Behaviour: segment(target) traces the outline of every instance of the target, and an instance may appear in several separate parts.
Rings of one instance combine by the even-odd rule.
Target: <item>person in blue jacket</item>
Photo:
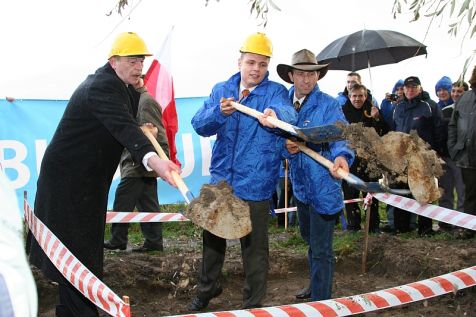
[[[403,79],[399,79],[395,84],[393,88],[391,93],[386,93],[385,99],[382,100],[380,107],[381,114],[382,114],[386,123],[391,126],[393,118],[393,112],[396,104],[400,103],[404,98],[404,91],[403,87],[404,82]]]
[[[300,152],[296,143],[288,139],[286,143],[286,147],[290,154],[290,167],[293,172],[292,184],[297,206],[299,223],[301,235],[309,246],[308,253],[308,258],[310,270],[310,291],[304,290],[296,295],[299,299],[310,297],[312,301],[331,299],[334,264],[333,247],[333,234],[336,221],[340,212],[344,207],[341,181],[337,173],[338,167],[348,171],[355,155],[344,140],[325,143],[320,145],[308,143],[307,146],[318,152],[326,158],[334,162],[333,167],[329,170],[306,155]],[[316,61],[315,54],[305,48],[293,54],[291,65],[279,64],[277,68],[278,75],[285,81],[293,84],[289,91],[289,96],[298,111],[297,127],[305,127],[334,124],[338,121],[347,123],[341,107],[335,98],[317,89],[316,85],[318,80],[324,77],[328,69],[328,64],[321,65]]]
[[[438,102],[437,103],[440,108],[441,109],[446,108],[445,107],[453,104],[454,102],[451,96],[452,86],[452,80],[447,76],[443,76],[442,78],[438,80],[435,86],[435,94],[436,94],[438,98]]]
[[[272,46],[268,37],[262,33],[254,33],[246,39],[240,50],[241,54],[238,60],[239,73],[232,75],[229,79],[214,86],[210,95],[192,119],[192,126],[199,135],[206,137],[216,135],[216,140],[213,147],[210,167],[211,183],[216,184],[224,179],[233,189],[235,195],[249,204],[253,232],[240,239],[245,277],[242,308],[260,307],[266,294],[269,257],[268,232],[268,220],[271,200],[277,184],[281,157],[285,139],[279,136],[280,129],[275,129],[265,118],[270,115],[294,125],[296,118],[296,114],[287,97],[287,89],[282,85],[269,80],[268,67],[272,53]],[[220,283],[221,272],[224,262],[226,247],[226,240],[203,230],[203,251],[197,295],[187,307],[191,311],[201,310],[207,307],[211,299],[221,294],[222,290]],[[242,104],[264,113],[259,120],[235,110],[230,102],[237,99]]]

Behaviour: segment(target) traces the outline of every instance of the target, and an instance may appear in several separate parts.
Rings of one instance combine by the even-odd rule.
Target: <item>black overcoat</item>
[[[70,99],[52,140],[45,151],[38,180],[34,209],[36,215],[92,273],[101,278],[103,265],[103,244],[108,195],[111,182],[118,165],[124,147],[128,149],[136,163],[140,164],[143,157],[147,152],[154,152],[153,147],[141,131],[135,119],[139,95],[133,87],[124,84],[108,63],[91,75],[77,88]],[[30,262],[39,268],[50,278],[56,281],[61,279],[60,273],[52,264],[30,233],[28,243]]]

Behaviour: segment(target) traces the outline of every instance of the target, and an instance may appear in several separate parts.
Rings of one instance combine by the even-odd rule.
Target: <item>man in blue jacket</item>
[[[249,204],[253,232],[240,239],[245,277],[243,300],[243,308],[260,307],[266,294],[269,250],[268,241],[268,215],[270,208],[270,200],[275,190],[278,178],[281,155],[285,140],[277,135],[278,131],[263,118],[268,115],[275,116],[281,120],[292,123],[296,121],[296,114],[289,102],[286,87],[268,79],[268,67],[272,51],[271,42],[264,33],[254,33],[247,38],[240,50],[241,54],[238,60],[239,72],[230,77],[227,81],[221,82],[214,86],[210,95],[192,119],[192,125],[198,134],[205,137],[216,135],[216,141],[213,148],[210,169],[212,185],[224,180],[234,189],[234,194]],[[203,230],[203,254],[197,295],[187,307],[192,311],[202,310],[207,307],[210,300],[221,294],[222,288],[219,281],[224,262],[226,247],[226,240]],[[265,113],[259,120],[236,111],[230,102],[237,99],[244,105]]]
[[[354,153],[347,145],[346,141],[336,141],[318,145],[313,144],[306,145],[335,163],[333,168],[329,170],[304,154],[300,153],[295,141],[287,140],[286,147],[291,155],[290,164],[293,175],[292,183],[294,196],[296,199],[301,236],[309,244],[308,255],[310,271],[310,293],[305,291],[295,296],[299,299],[310,297],[312,301],[331,299],[334,261],[333,250],[333,234],[336,220],[340,211],[344,208],[342,188],[337,171],[338,167],[348,171],[354,159]],[[327,73],[328,65],[318,65],[314,53],[306,49],[296,52],[293,56],[291,65],[281,64],[277,66],[278,75],[286,82],[294,84],[289,91],[289,97],[298,112],[297,127],[303,127],[333,124],[339,121],[346,123],[342,108],[335,99],[317,88],[317,82]]]

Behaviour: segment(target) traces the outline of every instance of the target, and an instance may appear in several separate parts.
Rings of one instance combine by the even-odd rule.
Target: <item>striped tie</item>
[[[294,109],[298,112],[299,112],[301,107],[301,103],[299,101],[295,101],[294,104]]]

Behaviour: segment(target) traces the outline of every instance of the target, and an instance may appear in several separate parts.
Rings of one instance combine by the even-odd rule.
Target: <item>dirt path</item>
[[[476,240],[442,240],[438,241],[417,238],[409,239],[383,234],[371,236],[366,274],[361,274],[361,250],[350,251],[346,254],[336,254],[336,267],[334,281],[334,297],[354,295],[387,288],[440,275],[476,265]],[[128,252],[106,252],[105,273],[104,282],[119,295],[128,295],[131,299],[132,316],[162,316],[186,313],[185,308],[193,296],[201,257],[201,244],[199,238],[167,241],[165,253],[135,254]],[[271,264],[269,276],[268,294],[264,305],[269,306],[297,303],[294,294],[308,284],[307,273],[307,264],[305,252],[295,247],[278,247],[276,243],[271,243]],[[366,316],[476,316],[476,289],[468,289],[457,293],[418,303],[379,312],[366,314]],[[229,247],[225,264],[223,281],[224,291],[222,295],[211,301],[207,311],[215,311],[239,309],[241,302],[241,293],[243,278],[240,251],[236,240],[232,240]],[[38,287],[40,304],[40,316],[54,316],[55,288],[35,272]],[[280,233],[271,236],[271,241],[288,239],[296,233]]]

